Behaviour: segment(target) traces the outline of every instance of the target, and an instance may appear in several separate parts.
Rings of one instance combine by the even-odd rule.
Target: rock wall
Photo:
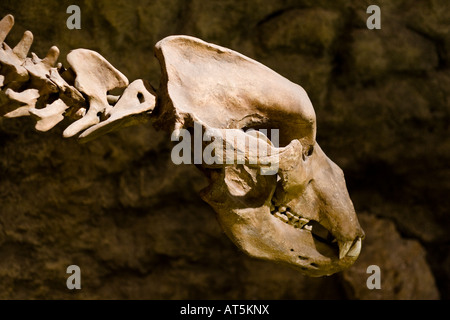
[[[343,273],[323,278],[307,278],[286,267],[252,259],[239,252],[222,232],[211,209],[197,195],[207,182],[194,166],[175,166],[170,160],[171,143],[164,133],[155,131],[150,124],[125,129],[84,145],[61,137],[64,124],[45,134],[34,132],[31,119],[0,119],[0,299],[388,299],[434,299],[450,297],[450,236],[449,229],[450,153],[449,127],[450,119],[450,4],[444,1],[407,1],[211,0],[97,1],[1,0],[0,17],[10,13],[16,17],[16,26],[6,41],[13,46],[27,29],[36,37],[32,49],[41,58],[53,44],[60,48],[62,59],[71,49],[86,48],[98,51],[131,80],[145,78],[158,87],[159,65],[153,54],[153,45],[167,35],[186,34],[236,50],[263,63],[306,89],[315,107],[318,121],[318,141],[324,150],[345,172],[349,191],[367,235],[360,258],[354,266]],[[82,269],[82,291],[69,291],[66,287],[66,267],[74,263]],[[380,5],[382,18],[382,30],[366,29],[367,7],[371,4]],[[68,4],[78,4],[82,12],[81,30],[69,30],[66,26]],[[367,290],[367,266],[379,265],[382,272],[382,290]]]

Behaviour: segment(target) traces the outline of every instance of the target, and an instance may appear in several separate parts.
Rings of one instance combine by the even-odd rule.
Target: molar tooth
[[[286,212],[284,212],[289,219],[290,220],[294,220],[294,216],[295,217],[292,213],[288,212],[284,211]]]
[[[312,231],[312,226],[310,225],[306,225],[306,224],[302,227],[305,229],[309,231]]]
[[[289,221],[287,216],[282,214],[278,212],[274,212],[276,213],[274,215],[280,219],[285,222],[288,222]]]
[[[279,209],[279,212],[283,213],[284,211],[285,213],[287,208],[285,206],[281,206]]]
[[[299,223],[299,228],[302,228],[310,221],[304,218],[299,218],[298,225]]]

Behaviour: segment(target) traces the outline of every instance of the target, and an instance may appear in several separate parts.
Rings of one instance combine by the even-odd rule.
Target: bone
[[[340,260],[336,255],[333,247],[323,243],[309,243],[313,239],[308,232],[300,232],[291,225],[316,233],[327,240],[330,230],[340,236],[336,239],[357,239],[362,233],[345,186],[345,182],[339,170],[324,154],[316,142],[316,119],[314,109],[304,89],[261,64],[234,51],[187,36],[171,36],[156,43],[155,53],[162,67],[161,85],[158,91],[158,118],[155,123],[157,127],[176,133],[199,125],[205,130],[204,141],[211,141],[204,149],[213,159],[204,159],[201,168],[208,174],[211,184],[202,194],[202,198],[214,208],[225,232],[244,251],[254,257],[286,262],[299,268],[307,275],[329,275],[350,266],[358,256],[342,259],[350,252],[353,241],[341,242]],[[319,219],[318,212],[323,218],[323,229],[305,219],[288,218],[288,209],[282,215],[284,208],[270,207],[271,187],[275,193],[276,203],[282,203],[296,209],[300,208],[305,216]],[[279,146],[264,137],[244,130],[250,128],[279,129]],[[298,263],[298,251],[306,257],[318,267],[306,268],[303,263]],[[265,219],[266,211],[288,223],[271,225],[276,219]],[[261,202],[255,200],[255,193],[260,196]],[[254,173],[258,170],[267,180]],[[252,179],[247,179],[248,172],[252,172]],[[263,199],[266,206],[260,207]]]
[[[21,85],[29,80],[29,76],[27,70],[22,66],[24,61],[17,56],[9,46],[4,42],[1,48],[0,46],[0,65],[4,79],[4,86],[8,86],[9,88],[16,89],[20,88]]]
[[[76,116],[77,111],[86,106],[86,101],[82,94],[74,87],[68,84],[61,76],[59,72],[56,68],[50,68],[49,73],[49,78],[59,89],[60,93],[60,97],[70,108],[67,115],[77,120],[81,118],[81,116]]]
[[[88,96],[89,104],[89,108],[85,116],[72,124],[62,133],[65,138],[71,137],[92,126],[100,122],[100,116],[104,114],[106,110],[110,108],[107,98],[107,92],[117,88],[125,88],[128,84],[128,79],[119,71],[112,66],[106,59],[96,52],[84,49],[78,49],[70,52],[66,58],[76,75],[75,84],[75,88]]]
[[[49,50],[46,56],[42,61],[42,64],[47,66],[50,68],[55,66],[59,57],[60,52],[58,48],[56,46],[52,46]]]
[[[107,99],[108,103],[112,105],[116,104],[118,100],[119,100],[121,96],[113,95],[107,95]]]
[[[148,120],[148,117],[155,107],[156,101],[155,93],[148,83],[142,80],[136,80],[129,85],[119,99],[115,106],[106,113],[107,119],[92,127],[83,132],[79,137],[81,142],[87,142],[109,132],[117,130],[117,129],[144,122]]]
[[[62,133],[66,137],[79,136],[79,142],[87,142],[105,133],[146,120],[151,114],[156,120],[155,126],[176,134],[198,123],[212,137],[219,134],[213,145],[224,151],[217,156],[223,163],[217,164],[204,163],[200,166],[212,183],[202,193],[202,198],[213,207],[224,231],[240,248],[253,257],[287,263],[311,276],[329,275],[349,266],[355,261],[361,249],[362,234],[340,170],[331,164],[316,142],[316,119],[312,104],[303,88],[261,64],[234,51],[188,36],[174,36],[163,39],[156,45],[155,52],[162,68],[161,85],[157,92],[158,100],[149,85],[140,80],[134,81],[119,97],[108,94],[112,89],[128,87],[128,79],[98,53],[84,49],[73,50],[67,57],[70,67],[66,69],[58,60],[59,52],[58,47],[52,47],[43,60],[33,53],[27,57],[33,41],[32,32],[25,32],[20,42],[12,50],[4,41],[14,24],[14,18],[9,14],[0,21],[0,115],[11,117],[31,115],[37,120],[36,127],[37,131],[48,131],[66,117],[76,120]],[[337,234],[336,239],[356,239],[352,241],[337,241],[340,249],[338,260],[333,248],[321,243],[321,250],[317,249],[309,233],[296,229],[301,227],[314,233],[322,231],[308,220],[291,214],[290,210],[269,205],[274,198],[294,210],[300,207],[302,214],[312,219],[319,211],[327,228]],[[244,131],[245,128],[280,128],[279,147],[262,133]],[[235,153],[244,155],[243,164],[236,164]],[[269,214],[274,215],[288,224],[281,224]],[[314,268],[307,268],[304,263],[306,258],[310,264]],[[275,166],[278,171],[272,172],[270,166]],[[157,100],[158,112],[153,113]]]
[[[342,259],[347,256],[347,255],[353,244],[353,241],[344,241],[338,240],[339,252],[339,259]]]
[[[20,60],[24,60],[27,56],[33,42],[33,35],[30,31],[26,31],[23,36],[19,43],[14,47],[13,52]]]
[[[45,132],[51,129],[64,119],[63,113],[69,108],[61,99],[59,99],[50,104],[46,107],[42,109],[31,108],[29,111],[30,114],[35,116],[38,120],[35,127],[37,131]]]
[[[290,220],[294,220],[294,218],[296,218],[292,213],[284,211],[281,211],[281,209],[279,209],[279,212],[282,213],[284,212],[286,215]]]
[[[22,92],[16,92],[8,88],[5,93],[11,102],[1,108],[10,108],[10,110],[7,110],[3,116],[7,118],[12,118],[26,116],[30,116],[29,110],[35,107],[36,102],[39,97],[39,93],[37,89],[29,89]]]
[[[5,94],[11,101],[6,107],[8,111],[4,110],[5,116],[10,118],[30,115],[30,109],[36,111],[35,106],[37,99],[43,96],[45,97],[60,90],[53,80],[52,82],[49,78],[51,68],[54,64],[59,54],[59,50],[55,47],[50,48],[48,55],[42,60],[32,53],[32,58],[26,58],[34,37],[31,32],[27,31],[20,42],[16,46],[13,50],[6,48],[3,52],[5,59],[0,61],[7,66],[7,76],[10,76],[9,81],[17,84],[25,81],[22,75],[15,79],[16,72],[26,74],[27,78],[31,78],[30,86],[35,87],[21,92],[15,92],[10,88],[6,90]],[[41,121],[36,128],[43,128]],[[50,124],[46,121],[46,127]],[[11,109],[16,107],[16,111]]]
[[[24,67],[29,71],[31,75],[42,80],[45,80],[49,74],[52,67],[54,67],[59,56],[59,50],[56,46],[52,46],[49,50],[45,58],[41,59],[33,52],[31,58],[26,58],[24,63]]]
[[[23,65],[30,75],[31,80],[33,85],[39,89],[40,96],[46,96],[52,93],[55,93],[59,91],[59,89],[57,85],[49,79],[50,71],[56,62],[59,55],[59,49],[54,46],[49,49],[48,53],[44,59],[40,59],[37,55],[33,53],[31,58],[26,58]]]
[[[212,141],[210,145],[215,147],[215,160],[214,164],[210,164],[210,167],[218,167],[229,164],[235,164],[237,159],[242,159],[245,164],[261,165],[262,161],[268,163],[271,161],[265,161],[265,155],[274,156],[278,154],[277,150],[273,149],[267,140],[254,135],[253,132],[247,133],[237,129],[223,129],[209,128],[205,133],[205,137],[207,141]],[[261,154],[257,152],[262,149],[269,150],[266,154]]]
[[[6,15],[0,22],[0,65],[4,77],[3,81],[3,85],[7,85],[13,89],[18,89],[22,83],[26,82],[29,78],[26,69],[22,67],[23,62],[33,39],[31,32],[26,31],[22,39],[13,50],[7,45],[4,41],[14,25],[14,17],[11,15]]]
[[[289,220],[287,216],[282,214],[278,212],[274,212],[276,213],[274,215],[283,221],[287,223]]]
[[[308,222],[309,224],[309,220],[304,218],[300,218],[298,222],[298,227],[301,228],[307,224]]]
[[[283,169],[290,168],[292,159],[298,159],[299,149],[301,153],[302,147],[299,140],[293,140],[287,147],[275,148],[268,138],[257,131],[252,131],[246,132],[236,129],[221,129],[209,128],[205,133],[206,141],[213,141],[209,143],[208,147],[215,150],[214,160],[204,164],[205,168],[217,168],[228,165],[234,165],[238,160],[253,168],[259,168],[261,173],[265,175],[272,175],[277,173],[279,168]]]
[[[33,41],[33,34],[27,30],[18,44],[12,49],[4,42],[0,48],[1,86],[5,91],[1,93],[1,101],[0,114],[6,117],[16,117],[32,115],[37,119],[36,127],[37,131],[48,131],[67,116],[78,120],[86,114],[86,101],[80,92],[61,77],[59,70],[70,77],[71,72],[64,69],[61,63],[57,63],[60,51],[56,46],[51,47],[46,56],[42,59],[32,52],[31,57],[27,57],[29,51]],[[4,40],[14,24],[14,18],[9,14],[0,21],[0,40]],[[46,107],[39,110],[34,106],[39,98]],[[48,104],[44,101],[49,100],[51,94],[58,94],[59,98]],[[24,86],[29,88],[21,88]]]
[[[352,257],[358,257],[360,253],[362,245],[362,240],[363,239],[359,238],[357,240],[350,250],[348,251],[347,256]]]
[[[7,36],[14,25],[14,18],[12,15],[8,14],[0,21],[0,44],[4,41]]]
[[[173,123],[168,124],[166,119],[175,119],[181,123],[188,122],[191,118],[208,127],[226,129],[251,128],[253,124],[264,128],[278,128],[282,123],[283,129],[280,133],[280,144],[287,145],[294,139],[303,139],[306,146],[314,143],[316,131],[316,121],[314,109],[305,90],[262,64],[235,51],[188,36],[170,36],[158,42],[155,47],[155,53],[163,68],[161,85],[158,91],[158,96],[161,100],[161,120],[167,123],[155,122],[165,129],[173,130]]]

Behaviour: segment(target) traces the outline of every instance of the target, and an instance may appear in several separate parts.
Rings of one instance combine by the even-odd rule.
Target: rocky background
[[[348,271],[325,278],[308,278],[286,267],[249,258],[239,251],[222,232],[211,209],[197,195],[207,181],[194,166],[175,166],[170,160],[171,143],[165,133],[155,131],[150,124],[125,129],[84,145],[61,137],[64,124],[48,133],[35,133],[31,119],[0,119],[0,299],[431,299],[450,299],[450,196],[450,145],[449,134],[450,112],[450,3],[446,1],[389,1],[207,0],[60,1],[42,0],[29,1],[1,0],[0,15],[13,14],[17,23],[6,41],[13,47],[25,30],[31,30],[36,38],[32,50],[42,58],[53,44],[61,48],[61,62],[71,49],[86,48],[98,51],[131,80],[145,78],[158,87],[159,65],[152,52],[155,43],[167,35],[187,34],[236,50],[265,64],[306,89],[315,107],[318,121],[318,141],[324,150],[345,172],[349,191],[367,235],[360,258]],[[81,266],[82,290],[69,291],[66,287],[66,267],[73,264]],[[381,6],[382,30],[366,29],[367,8],[371,3]],[[82,13],[81,30],[68,30],[66,8],[71,4],[79,5]],[[381,269],[382,290],[369,290],[366,286],[368,265],[378,265]]]

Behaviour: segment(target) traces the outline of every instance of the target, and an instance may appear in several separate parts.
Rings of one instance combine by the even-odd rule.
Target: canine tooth
[[[352,257],[357,257],[359,254],[361,250],[362,239],[360,238],[358,238],[358,239],[354,245],[352,247],[347,254],[347,256]]]
[[[276,213],[274,215],[285,222],[288,222],[289,221],[287,216],[282,214],[278,212],[274,212]]]
[[[341,259],[345,257],[351,248],[353,243],[353,241],[338,241],[339,251],[339,259]]]
[[[275,209],[275,206],[272,204],[271,203],[270,210],[272,213]]]

